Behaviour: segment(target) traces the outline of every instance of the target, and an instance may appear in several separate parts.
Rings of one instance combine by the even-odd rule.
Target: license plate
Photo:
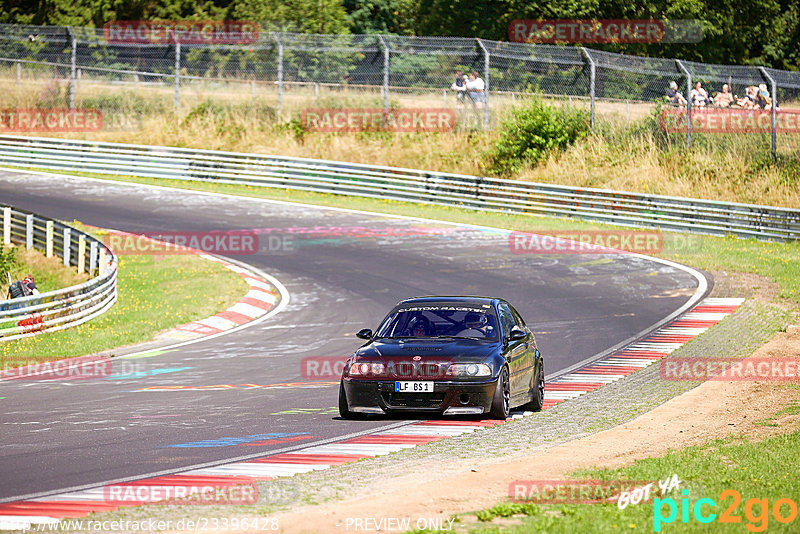
[[[395,392],[424,393],[434,393],[434,382],[430,381],[397,381],[395,384]]]

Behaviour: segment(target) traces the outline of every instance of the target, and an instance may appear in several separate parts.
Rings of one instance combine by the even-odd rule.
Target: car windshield
[[[388,315],[376,332],[376,337],[383,338],[439,338],[446,337],[496,340],[498,335],[497,320],[494,307],[487,304],[433,303],[409,303],[400,305]]]

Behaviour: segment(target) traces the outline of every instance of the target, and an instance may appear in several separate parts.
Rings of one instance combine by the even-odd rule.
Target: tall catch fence
[[[248,109],[261,120],[285,120],[298,117],[303,109],[324,107],[417,108],[457,108],[460,126],[467,128],[495,128],[504,110],[534,93],[590,108],[593,122],[597,113],[616,113],[631,120],[647,116],[674,80],[688,101],[692,86],[699,80],[712,96],[727,84],[734,95],[744,96],[747,86],[765,84],[773,101],[780,104],[766,133],[747,134],[771,146],[773,155],[797,153],[799,134],[780,130],[778,114],[800,109],[800,73],[752,66],[711,65],[671,59],[630,56],[580,47],[493,41],[476,38],[417,37],[386,35],[330,35],[260,32],[253,42],[238,44],[192,44],[178,41],[151,43],[110,41],[101,28],[0,25],[0,106],[4,108],[59,107],[74,109],[99,109],[103,115],[102,130],[140,129],[144,117],[154,114],[185,116],[200,105]],[[484,105],[464,104],[450,88],[456,70],[477,73],[486,83],[486,101]],[[691,131],[691,121],[687,121],[686,144],[699,137]],[[687,103],[685,113],[694,112]]]

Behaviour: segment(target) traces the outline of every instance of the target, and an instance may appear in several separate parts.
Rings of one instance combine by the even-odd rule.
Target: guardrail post
[[[180,60],[181,52],[180,41],[178,40],[177,33],[173,31],[173,35],[175,42],[175,63],[174,67],[175,71],[174,79],[175,77],[174,99],[175,113],[177,118],[179,115],[179,107],[180,99],[179,95],[180,87]]]
[[[389,74],[390,60],[389,49],[382,35],[378,35],[379,42],[383,52],[383,82],[382,89],[384,105],[384,113],[388,115],[389,103]]]
[[[488,50],[480,39],[476,38],[477,42],[484,54],[484,85],[485,83],[484,92],[484,126],[489,127],[489,86],[490,64],[490,54]]]
[[[98,243],[93,240],[90,244],[90,256],[88,268],[88,272],[91,274],[96,267],[97,263],[98,247]]]
[[[691,73],[688,71],[680,60],[675,60],[678,67],[687,79],[687,93],[686,97],[687,117],[687,133],[686,144],[687,148],[691,148],[691,134],[692,130],[691,109],[691,94],[692,80]]]
[[[26,249],[32,249],[34,241],[34,215],[29,213],[26,217]]]
[[[71,43],[70,88],[70,96],[69,94],[70,102],[70,111],[74,111],[75,107],[76,87],[77,80],[76,71],[77,41],[74,33],[71,27],[66,27]]]
[[[53,257],[53,250],[54,224],[52,220],[48,220],[46,223],[46,257]]]
[[[772,96],[771,115],[771,152],[773,161],[777,161],[776,147],[777,117],[777,85],[774,79],[769,74],[764,67],[758,67],[763,77],[770,83]]]
[[[580,49],[583,56],[587,61],[589,66],[590,80],[589,90],[590,102],[590,125],[592,130],[594,130],[595,124],[595,110],[596,88],[596,65],[588,50],[582,46]]]
[[[98,276],[102,276],[105,272],[106,266],[106,253],[105,248],[101,247],[99,251],[98,272]]]
[[[68,227],[64,229],[63,236],[63,262],[64,266],[69,267],[71,262],[71,228]]]
[[[12,211],[11,207],[3,207],[3,241],[4,245],[11,245],[11,233]]]
[[[86,261],[86,242],[85,235],[81,234],[79,237],[78,246],[78,256],[77,267],[78,273],[82,273],[85,271]]]
[[[283,46],[275,32],[271,32],[272,36],[276,43],[278,55],[277,60],[277,77],[278,93],[277,116],[280,119],[282,109],[283,89]]]

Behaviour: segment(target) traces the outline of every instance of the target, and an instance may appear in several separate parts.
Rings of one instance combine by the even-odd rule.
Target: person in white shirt
[[[707,104],[709,99],[708,95],[706,91],[702,86],[701,82],[697,82],[694,89],[691,91],[691,95],[692,105],[695,107],[705,107]]]
[[[478,73],[473,71],[469,76],[469,79],[466,84],[467,94],[473,102],[482,106],[485,101],[485,83],[478,75]]]

